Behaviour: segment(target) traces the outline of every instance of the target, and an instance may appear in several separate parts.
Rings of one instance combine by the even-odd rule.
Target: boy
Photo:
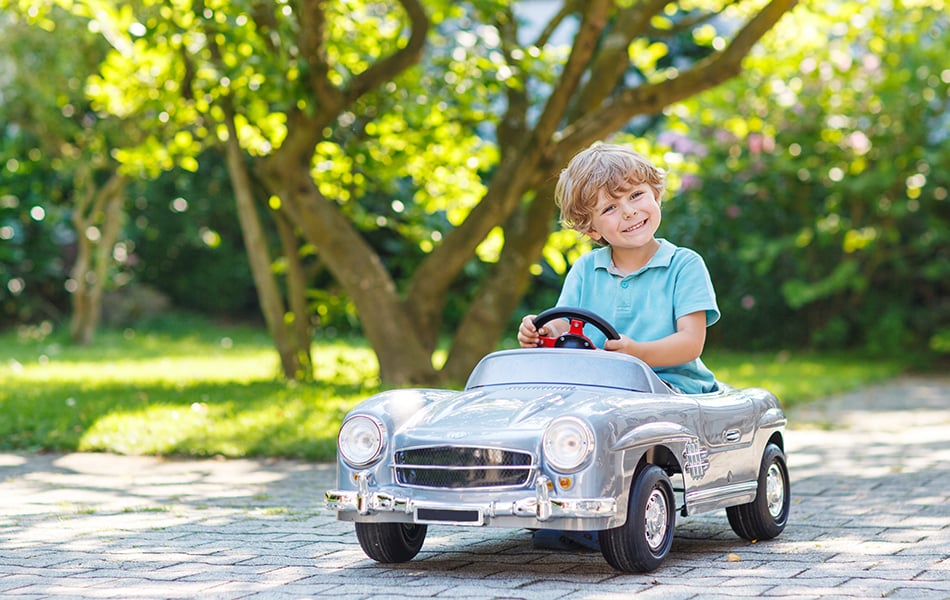
[[[584,308],[602,316],[621,333],[619,340],[607,340],[598,332],[591,332],[592,342],[606,350],[622,352],[638,357],[652,367],[659,377],[680,393],[701,393],[714,391],[717,386],[714,376],[699,358],[705,342],[706,328],[716,322],[720,315],[708,271],[701,257],[695,252],[654,236],[661,222],[661,202],[665,174],[641,155],[626,147],[610,144],[596,144],[577,154],[560,174],[555,193],[563,224],[590,237],[603,246],[581,257],[568,272],[557,305]],[[533,324],[534,315],[527,315],[519,326],[518,339],[522,347],[536,347],[541,335],[556,337],[569,329],[567,321],[555,320],[537,330]]]

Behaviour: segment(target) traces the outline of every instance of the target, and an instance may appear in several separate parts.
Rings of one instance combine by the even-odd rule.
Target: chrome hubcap
[[[644,512],[645,538],[647,543],[651,550],[655,551],[661,547],[667,534],[668,514],[668,506],[666,497],[659,489],[653,489],[647,501]]]
[[[784,507],[785,491],[785,484],[781,469],[776,463],[772,463],[768,470],[766,478],[766,496],[768,507],[768,511],[773,518],[778,519],[781,515]]]

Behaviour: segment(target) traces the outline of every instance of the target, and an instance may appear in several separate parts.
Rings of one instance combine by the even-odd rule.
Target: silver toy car
[[[338,489],[326,491],[326,504],[341,520],[354,522],[359,542],[367,557],[385,563],[409,561],[421,550],[429,525],[457,525],[597,532],[602,553],[609,564],[620,571],[645,572],[659,567],[671,548],[676,511],[684,516],[725,508],[732,530],[746,540],[766,540],[782,533],[791,507],[789,477],[783,447],[786,418],[775,395],[761,388],[735,389],[723,385],[713,394],[687,395],[674,392],[643,362],[631,356],[594,349],[582,329],[588,323],[613,339],[617,332],[597,315],[578,309],[556,308],[539,314],[537,326],[559,317],[571,320],[571,331],[556,339],[543,339],[546,348],[497,351],[485,357],[473,371],[463,391],[406,389],[383,392],[360,403],[344,418],[338,438]]]

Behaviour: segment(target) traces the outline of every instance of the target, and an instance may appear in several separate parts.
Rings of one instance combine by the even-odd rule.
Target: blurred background
[[[72,344],[93,344],[100,328],[130,327],[161,315],[186,313],[267,328],[287,379],[314,378],[311,346],[339,336],[361,336],[374,348],[384,384],[459,380],[486,351],[511,343],[518,319],[553,305],[566,269],[590,244],[558,225],[552,190],[557,174],[574,152],[600,139],[630,144],[670,173],[660,236],[703,254],[712,275],[724,318],[709,331],[708,349],[778,350],[819,349],[911,356],[923,366],[943,365],[950,354],[950,68],[950,17],[943,1],[526,1],[205,1],[1,0],[0,59],[0,329],[69,330]]]

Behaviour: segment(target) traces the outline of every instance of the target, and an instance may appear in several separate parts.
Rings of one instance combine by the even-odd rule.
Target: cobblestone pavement
[[[723,511],[679,520],[671,553],[659,571],[642,576],[614,572],[597,552],[535,551],[525,530],[432,527],[418,559],[396,567],[376,564],[362,554],[350,524],[337,522],[323,507],[323,491],[333,485],[334,466],[286,461],[224,460],[184,461],[96,454],[41,455],[0,453],[0,597],[18,600],[37,598],[324,598],[581,599],[660,598],[664,600],[751,597],[800,598],[950,598],[950,378],[903,378],[885,385],[821,402],[791,413],[787,442],[794,504],[787,530],[776,540],[752,544],[734,536]]]

